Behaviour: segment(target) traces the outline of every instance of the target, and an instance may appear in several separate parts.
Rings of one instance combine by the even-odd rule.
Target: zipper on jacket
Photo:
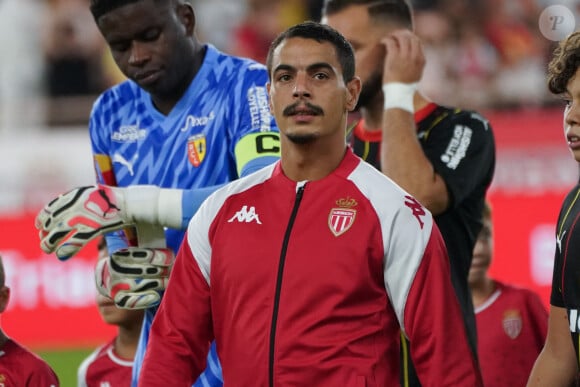
[[[284,268],[288,244],[290,236],[296,216],[303,194],[306,183],[305,183],[298,187],[294,205],[286,230],[284,238],[279,262],[276,285],[274,301],[270,335],[269,360],[269,386],[274,387],[274,366],[275,346],[275,342],[279,304]]]

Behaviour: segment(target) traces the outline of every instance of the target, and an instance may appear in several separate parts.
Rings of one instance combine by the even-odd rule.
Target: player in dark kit
[[[413,195],[422,204],[432,212],[445,240],[450,260],[452,281],[463,311],[472,349],[476,352],[476,330],[472,301],[467,282],[474,244],[482,224],[482,211],[486,192],[492,180],[495,163],[495,146],[492,130],[487,120],[478,113],[440,105],[432,102],[417,90],[425,62],[419,38],[413,34],[412,9],[404,0],[325,0],[322,21],[338,30],[349,40],[356,52],[358,74],[364,83],[358,105],[362,119],[352,127],[348,137],[355,153],[378,168]],[[402,340],[402,386],[420,385],[410,361],[407,340]]]
[[[568,193],[561,207],[556,228],[556,244],[547,338],[543,349],[536,361],[528,382],[528,386],[570,386],[579,373],[580,345],[580,277],[580,232],[578,226],[580,215],[580,183]],[[559,43],[548,68],[548,87],[552,93],[563,96],[567,103],[564,112],[564,134],[573,157],[578,163],[580,160],[580,32],[575,32]]]

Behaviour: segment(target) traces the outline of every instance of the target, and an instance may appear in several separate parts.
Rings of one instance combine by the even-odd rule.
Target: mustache
[[[302,102],[297,102],[291,105],[290,105],[283,110],[283,114],[284,116],[288,116],[295,115],[297,112],[298,106],[300,106]],[[323,115],[323,110],[319,107],[314,105],[307,102],[303,102],[304,105],[309,112],[315,115]],[[305,109],[300,109],[303,110]]]

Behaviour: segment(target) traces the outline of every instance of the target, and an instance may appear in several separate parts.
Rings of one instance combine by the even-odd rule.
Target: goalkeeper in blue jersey
[[[110,259],[99,266],[96,274],[99,290],[113,298],[118,306],[126,308],[147,308],[140,342],[135,359],[133,382],[135,386],[147,342],[150,325],[169,275],[173,257],[181,242],[187,222],[202,201],[219,186],[259,169],[279,159],[278,129],[269,111],[266,87],[268,75],[264,66],[250,60],[226,55],[211,45],[199,42],[195,35],[195,12],[187,0],[91,0],[90,8],[99,29],[110,48],[115,62],[128,80],[104,92],[95,103],[90,117],[89,132],[99,186],[75,190],[49,205],[38,217],[37,223],[45,251],[55,251],[61,260],[71,257],[91,238],[106,231]],[[208,367],[196,384],[200,386],[221,386],[221,371],[213,345],[208,357]],[[147,223],[167,226],[164,243],[156,245],[145,235],[123,225]]]

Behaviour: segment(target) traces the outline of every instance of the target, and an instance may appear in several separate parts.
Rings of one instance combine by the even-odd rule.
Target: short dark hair
[[[137,2],[142,0],[90,0],[90,10],[92,14],[95,21],[98,22],[101,16],[110,12],[125,5]]]
[[[408,0],[324,0],[322,15],[331,15],[341,11],[350,6],[357,5],[367,5],[368,11],[371,20],[383,23],[392,23],[398,26],[413,30],[413,22],[412,9]]]
[[[566,92],[569,81],[575,76],[576,72],[580,65],[580,31],[571,34],[565,39],[560,42],[554,51],[553,56],[548,66],[548,72],[547,81],[549,90],[554,94],[559,95]]]
[[[330,42],[335,48],[338,60],[342,68],[343,78],[346,83],[354,78],[355,74],[355,62],[353,49],[349,42],[336,30],[326,25],[311,21],[307,21],[293,26],[280,34],[274,39],[270,46],[266,63],[269,75],[272,75],[272,66],[273,54],[276,48],[284,41],[290,38],[299,38],[312,39],[318,42]]]
[[[99,18],[104,15],[116,9],[129,4],[137,2],[143,0],[90,0],[90,10],[92,14],[95,21],[98,22]],[[190,0],[181,0],[185,2],[190,2]],[[153,0],[156,1],[162,1],[160,0]],[[165,1],[170,1],[168,0],[162,0]]]

